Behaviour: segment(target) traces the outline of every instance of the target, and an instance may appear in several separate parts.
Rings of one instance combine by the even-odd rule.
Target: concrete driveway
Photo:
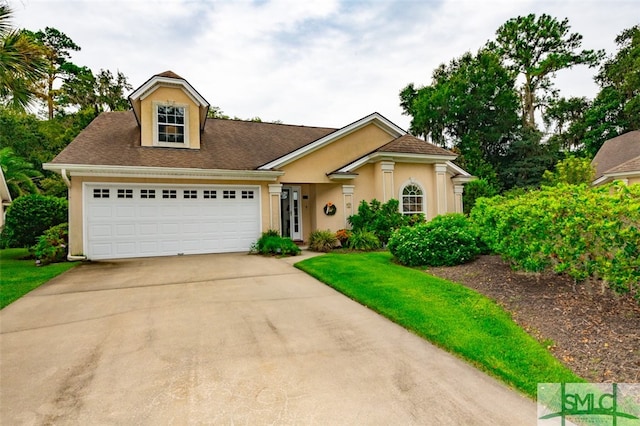
[[[54,424],[58,425],[323,424],[535,425],[537,420],[535,403],[292,267],[293,260],[234,254],[224,254],[128,260],[85,264],[44,285],[0,312],[0,403],[0,425]]]

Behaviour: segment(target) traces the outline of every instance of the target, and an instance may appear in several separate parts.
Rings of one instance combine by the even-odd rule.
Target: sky
[[[134,90],[155,74],[170,70],[184,78],[211,104],[230,116],[244,118],[259,117],[264,121],[278,121],[288,124],[340,128],[374,112],[378,112],[402,128],[409,129],[410,117],[402,114],[398,94],[409,82],[421,87],[430,84],[432,71],[442,63],[447,63],[468,51],[475,52],[494,36],[497,29],[509,19],[530,14],[548,14],[560,20],[568,18],[571,30],[583,36],[582,49],[604,49],[609,56],[618,51],[614,39],[623,30],[640,23],[640,0],[476,0],[257,0],[251,1],[157,0],[8,0],[14,12],[13,26],[36,31],[50,26],[62,31],[81,47],[81,51],[73,53],[71,61],[96,73],[101,69],[123,72]],[[598,70],[580,66],[559,73],[554,80],[561,95],[594,97],[599,89],[592,79]]]

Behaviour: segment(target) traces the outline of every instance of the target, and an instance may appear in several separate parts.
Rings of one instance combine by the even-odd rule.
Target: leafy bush
[[[37,259],[44,265],[59,262],[66,260],[68,241],[68,223],[63,223],[50,228],[38,238],[38,242],[31,249]]]
[[[268,230],[266,233],[265,231],[252,247],[250,252],[256,252],[262,254],[282,255],[291,256],[297,255],[301,252],[300,248],[289,238],[284,238],[279,235],[278,231]]]
[[[2,247],[29,247],[37,243],[37,239],[46,230],[56,225],[67,222],[68,206],[67,200],[55,197],[32,194],[19,197],[7,208],[5,225],[0,239]]]
[[[349,217],[348,220],[354,232],[361,231],[368,231],[373,232],[382,244],[386,244],[394,230],[406,225],[410,222],[410,218],[400,213],[398,200],[392,199],[382,205],[378,200],[374,199],[369,203],[363,200],[358,207],[358,213]]]
[[[451,266],[461,264],[470,261],[481,252],[478,246],[478,235],[472,223],[462,214],[449,214],[438,216],[429,222],[410,227],[404,227],[396,231],[389,241],[388,248],[400,263],[409,266]]]
[[[464,213],[468,215],[475,204],[477,199],[483,197],[492,197],[498,194],[498,189],[487,180],[480,178],[467,183],[464,188],[463,201]]]
[[[355,250],[364,251],[370,251],[374,250],[379,249],[382,245],[376,234],[370,231],[360,230],[358,231],[354,231],[351,235],[348,242],[348,247]]]
[[[479,228],[483,241],[495,252],[500,254],[517,268],[532,271],[551,270],[560,273],[566,273],[577,281],[601,279],[617,292],[626,292],[634,290],[631,286],[640,282],[640,185],[627,186],[619,182],[600,187],[580,186],[561,184],[507,198],[480,199],[470,215]]]
[[[309,244],[309,249],[313,251],[324,252],[328,252],[335,248],[339,244],[339,240],[333,232],[329,230],[317,230],[310,233]]]

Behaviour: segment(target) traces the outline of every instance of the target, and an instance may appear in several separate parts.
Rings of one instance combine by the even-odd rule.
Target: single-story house
[[[11,204],[12,200],[5,178],[2,168],[0,168],[0,229],[4,228],[5,218],[5,209]]]
[[[356,212],[360,201],[399,199],[401,211],[406,214],[424,213],[427,218],[450,212],[462,212],[463,185],[474,178],[452,162],[457,157],[454,153],[412,136],[378,113],[371,114],[339,129],[207,118],[210,104],[186,80],[170,71],[153,76],[130,95],[131,111],[102,113],[44,168],[60,173],[69,187],[69,221],[70,257],[100,259],[222,252],[247,251],[263,231],[272,229],[297,241],[306,241],[313,230],[348,228],[347,218]]]
[[[640,183],[640,130],[635,130],[623,134],[614,138],[607,140],[601,147],[592,161],[592,164],[596,170],[595,179],[592,185],[599,185],[611,182],[615,180],[620,180],[627,184]]]

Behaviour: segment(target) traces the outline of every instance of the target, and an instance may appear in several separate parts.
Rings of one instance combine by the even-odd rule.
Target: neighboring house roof
[[[11,203],[12,199],[6,182],[4,174],[1,168],[0,169],[0,202],[5,205]]]
[[[640,130],[635,130],[608,140],[604,143],[594,158],[592,164],[596,170],[596,179],[593,184],[601,183],[609,178],[613,178],[617,175],[636,172],[640,172]]]

